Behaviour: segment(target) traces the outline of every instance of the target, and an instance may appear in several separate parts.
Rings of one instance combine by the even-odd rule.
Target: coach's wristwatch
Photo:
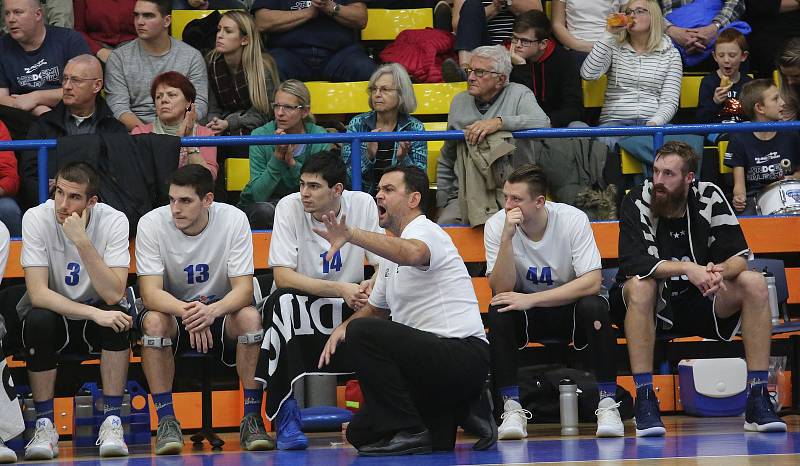
[[[334,3],[334,5],[331,14],[332,17],[335,17],[339,15],[341,6],[337,3]]]

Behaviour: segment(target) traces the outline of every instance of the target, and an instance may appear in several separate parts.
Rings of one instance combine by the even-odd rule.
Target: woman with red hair
[[[190,81],[184,75],[170,70],[155,77],[151,86],[151,95],[156,108],[156,120],[152,123],[136,126],[130,133],[134,135],[150,133],[171,135],[180,137],[195,136],[210,136],[214,135],[212,130],[204,126],[197,124],[195,104],[196,90]],[[207,168],[216,180],[218,168],[216,147],[182,147],[179,160],[179,167],[189,164],[198,164]]]

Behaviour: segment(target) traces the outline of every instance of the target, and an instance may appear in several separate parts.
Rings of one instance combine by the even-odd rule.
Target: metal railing
[[[361,142],[399,141],[464,140],[463,131],[450,131],[342,133],[310,134],[290,134],[275,136],[233,136],[187,137],[181,138],[181,146],[220,146],[318,143],[322,142],[351,144],[352,190],[361,190]],[[649,135],[653,137],[654,150],[662,146],[666,135],[686,134],[699,135],[718,133],[789,131],[800,131],[800,121],[786,122],[719,124],[698,124],[655,126],[595,127],[583,128],[540,128],[512,132],[513,138],[558,138]],[[0,141],[0,150],[38,150],[39,200],[43,203],[48,197],[47,150],[56,147],[56,140],[26,140],[22,141]]]

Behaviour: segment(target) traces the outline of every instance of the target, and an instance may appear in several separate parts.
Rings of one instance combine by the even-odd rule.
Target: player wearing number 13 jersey
[[[493,293],[488,321],[492,372],[497,390],[504,402],[503,422],[498,431],[499,439],[519,439],[527,436],[527,421],[531,414],[519,404],[519,387],[516,379],[518,349],[524,349],[528,343],[543,338],[570,338],[576,351],[590,346],[591,363],[597,378],[600,396],[597,436],[622,436],[624,432],[616,401],[616,370],[613,356],[615,337],[611,326],[607,300],[599,296],[602,281],[601,260],[587,216],[581,211],[569,205],[546,201],[547,181],[542,169],[534,165],[525,165],[514,171],[504,184],[505,208],[491,217],[485,224],[484,236],[489,283]]]
[[[213,180],[210,172],[200,165],[190,164],[176,170],[170,179],[169,196],[170,204],[153,210],[140,219],[137,229],[136,246],[137,271],[141,296],[146,309],[139,318],[142,335],[142,366],[149,385],[159,420],[155,454],[177,454],[182,451],[183,437],[172,407],[172,386],[175,366],[172,353],[192,348],[201,353],[212,351],[220,354],[225,364],[236,366],[244,391],[244,416],[240,425],[240,443],[244,450],[264,450],[274,448],[274,441],[266,433],[261,416],[262,389],[253,377],[263,334],[260,315],[253,305],[253,255],[252,236],[246,215],[233,206],[213,202]]]

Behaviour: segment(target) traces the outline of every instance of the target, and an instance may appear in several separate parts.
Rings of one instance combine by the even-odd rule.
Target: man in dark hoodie
[[[513,69],[509,80],[527,86],[533,91],[540,106],[550,118],[552,127],[560,127],[573,126],[582,120],[584,113],[582,91],[579,70],[567,51],[554,40],[551,23],[543,11],[531,10],[517,16],[514,23],[511,46]]]
[[[95,56],[84,54],[75,57],[68,61],[64,69],[62,78],[63,100],[50,111],[43,114],[30,128],[26,139],[54,139],[65,136],[118,132],[127,133],[125,126],[115,118],[100,93],[103,87],[103,74],[100,62]],[[37,150],[23,152],[19,160],[21,180],[19,195],[21,204],[26,208],[38,204]]]

